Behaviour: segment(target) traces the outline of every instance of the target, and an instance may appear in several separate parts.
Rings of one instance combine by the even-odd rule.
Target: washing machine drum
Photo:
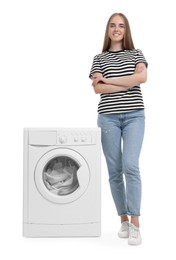
[[[90,174],[89,167],[86,161],[80,154],[75,151],[70,149],[65,149],[60,148],[51,150],[42,156],[38,162],[35,169],[35,182],[38,192],[46,199],[52,202],[57,203],[69,203],[74,201],[80,198],[86,191],[88,187],[90,179]]]

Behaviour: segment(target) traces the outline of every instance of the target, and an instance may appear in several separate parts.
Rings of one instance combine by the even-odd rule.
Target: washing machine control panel
[[[57,136],[57,144],[62,145],[86,145],[95,143],[95,136],[91,133],[87,131],[75,131],[70,132],[64,131],[58,131]]]

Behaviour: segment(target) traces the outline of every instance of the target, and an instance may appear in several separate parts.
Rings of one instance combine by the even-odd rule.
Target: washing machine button
[[[59,137],[59,141],[62,145],[63,144],[67,142],[67,137],[66,136],[63,136]]]
[[[78,142],[79,140],[79,138],[78,137],[74,137],[74,142]]]
[[[86,137],[85,136],[81,138],[81,142],[86,142]]]

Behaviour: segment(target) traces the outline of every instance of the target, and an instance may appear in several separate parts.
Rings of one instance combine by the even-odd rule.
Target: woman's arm
[[[147,71],[146,67],[144,63],[138,63],[136,66],[136,68],[134,74],[127,76],[112,78],[104,78],[102,74],[100,73],[94,73],[94,75],[92,77],[92,85],[96,94],[107,93],[111,93],[123,91],[127,91],[128,89],[133,87],[142,83],[145,83],[147,79]]]
[[[93,86],[94,88],[95,93],[98,94],[113,93],[123,91],[127,91],[128,89],[127,87],[114,85],[102,83],[98,83],[97,85]]]
[[[113,84],[107,84],[103,83],[103,81],[104,79],[102,74],[100,73],[94,73],[92,77],[92,85],[94,88],[94,90],[96,94],[107,93],[111,93],[123,91],[127,91],[127,88],[123,86],[111,85]]]
[[[109,79],[103,78],[103,82],[106,84],[110,84],[114,85],[121,86],[128,88],[129,88],[133,87],[142,83],[145,83],[147,79],[147,69],[144,63],[138,63],[136,66],[136,68],[134,74],[127,76],[112,78],[107,78]]]

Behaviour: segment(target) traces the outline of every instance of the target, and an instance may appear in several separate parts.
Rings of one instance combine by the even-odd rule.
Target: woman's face
[[[123,38],[124,38],[125,30],[125,24],[123,18],[120,16],[118,15],[114,17],[110,20],[109,27],[108,35],[111,40],[112,43],[117,43],[122,42]]]

